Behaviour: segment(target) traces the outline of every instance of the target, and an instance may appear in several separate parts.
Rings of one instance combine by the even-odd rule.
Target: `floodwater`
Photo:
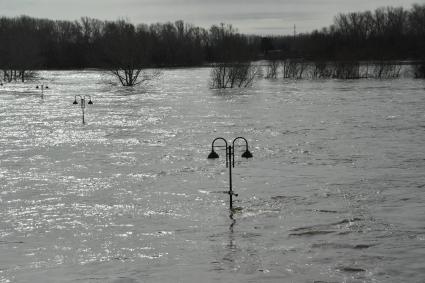
[[[108,84],[102,74],[92,71],[43,71],[39,82],[49,86],[42,99],[34,83],[4,85],[0,89],[0,282],[282,282],[425,282],[425,81],[412,79],[339,81],[335,80],[272,81],[261,79],[251,88],[219,91],[208,88],[209,68],[165,70],[161,78],[144,88],[126,89]],[[240,195],[235,199],[236,212],[230,215],[227,193],[229,177],[223,150],[217,160],[207,160],[213,138],[223,137],[230,141],[239,136],[246,137],[254,157],[248,160],[241,158],[243,143],[238,143],[233,171],[233,189]],[[86,124],[82,126],[80,105],[73,105],[74,95],[90,95],[94,105],[87,105],[85,113]]]

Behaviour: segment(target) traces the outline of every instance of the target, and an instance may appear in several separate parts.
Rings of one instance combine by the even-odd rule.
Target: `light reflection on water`
[[[42,72],[43,82],[49,85],[42,100],[32,84],[5,85],[0,91],[0,225],[0,282],[199,282],[200,277],[205,282],[422,282],[425,268],[423,261],[425,232],[424,220],[425,114],[424,82],[419,80],[303,81],[261,80],[252,89],[215,91],[208,89],[208,69],[165,70],[161,80],[145,89],[123,89],[106,83],[103,75],[93,71]],[[219,135],[229,139],[239,136],[247,137],[254,155],[250,161],[237,159],[234,174],[234,187],[239,196],[234,204],[242,209],[229,217],[226,194],[228,175],[222,159],[211,161],[206,159],[212,140]],[[76,94],[92,96],[94,104],[86,107],[86,126],[81,126],[81,109],[72,104]]]

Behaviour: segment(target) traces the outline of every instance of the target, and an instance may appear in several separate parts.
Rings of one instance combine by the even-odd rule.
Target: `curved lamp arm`
[[[211,146],[212,147],[211,152],[208,156],[208,159],[214,159],[219,158],[219,156],[214,150],[214,145],[217,140],[223,140],[225,144],[226,150],[226,167],[228,167],[228,161],[229,163],[228,156],[228,145],[227,140],[221,137],[217,137],[219,138],[215,138],[212,143]]]
[[[233,140],[232,144],[233,150],[235,146],[235,142],[240,139],[244,140],[245,142],[246,147],[245,151],[242,155],[241,157],[246,158],[252,158],[253,156],[251,152],[249,151],[248,146],[248,141],[243,137],[238,137]],[[233,167],[235,163],[234,160],[234,149],[233,151],[232,157],[233,159]]]
[[[91,96],[89,95],[87,95],[89,99],[88,104],[90,105],[94,104],[93,103],[91,99]],[[84,97],[85,99],[85,96]]]

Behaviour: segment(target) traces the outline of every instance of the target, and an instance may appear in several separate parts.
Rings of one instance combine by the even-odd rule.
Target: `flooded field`
[[[409,79],[385,80],[300,80],[259,80],[251,89],[213,90],[208,88],[209,68],[165,70],[161,78],[146,88],[127,89],[107,84],[102,74],[94,71],[57,71],[41,72],[41,83],[49,85],[42,99],[35,83],[9,84],[0,87],[0,282],[354,282],[425,282],[425,81]],[[247,138],[254,158],[247,160],[240,157],[243,148],[238,148],[233,171],[233,188],[239,195],[236,199],[237,212],[230,215],[228,207],[228,174],[223,151],[219,151],[221,159],[207,160],[213,138],[223,137],[230,141],[239,135]],[[80,105],[73,105],[75,95],[90,95],[94,105],[87,105],[83,126]]]

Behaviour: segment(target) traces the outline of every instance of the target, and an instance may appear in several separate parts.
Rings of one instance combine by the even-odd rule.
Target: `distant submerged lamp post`
[[[75,98],[73,104],[76,105],[78,104],[77,100],[77,96],[80,97],[80,103],[82,111],[82,123],[85,124],[85,120],[84,116],[85,114],[85,110],[86,104],[85,106],[86,96],[76,95],[75,94]],[[88,95],[89,100],[88,103],[90,105],[94,104],[93,103],[90,96]]]
[[[243,137],[238,137],[233,140],[230,146],[227,142],[223,137],[218,137],[213,140],[211,153],[208,155],[208,159],[215,159],[219,158],[219,156],[214,149],[218,147],[225,147],[226,149],[226,168],[229,168],[229,191],[228,191],[230,203],[229,202],[230,210],[233,210],[233,195],[238,196],[238,194],[233,193],[232,184],[232,166],[234,169],[235,163],[235,156],[234,152],[235,142],[240,139],[244,140],[245,142],[245,150],[241,157],[246,158],[252,158],[253,156],[251,152],[249,151],[248,146],[248,141]],[[224,141],[225,145],[223,146],[216,146],[215,143],[218,139]]]
[[[49,87],[47,85],[43,85],[43,84],[39,86],[38,84],[36,87],[36,89],[40,89],[41,87],[41,98],[44,98],[44,89],[48,89]]]

